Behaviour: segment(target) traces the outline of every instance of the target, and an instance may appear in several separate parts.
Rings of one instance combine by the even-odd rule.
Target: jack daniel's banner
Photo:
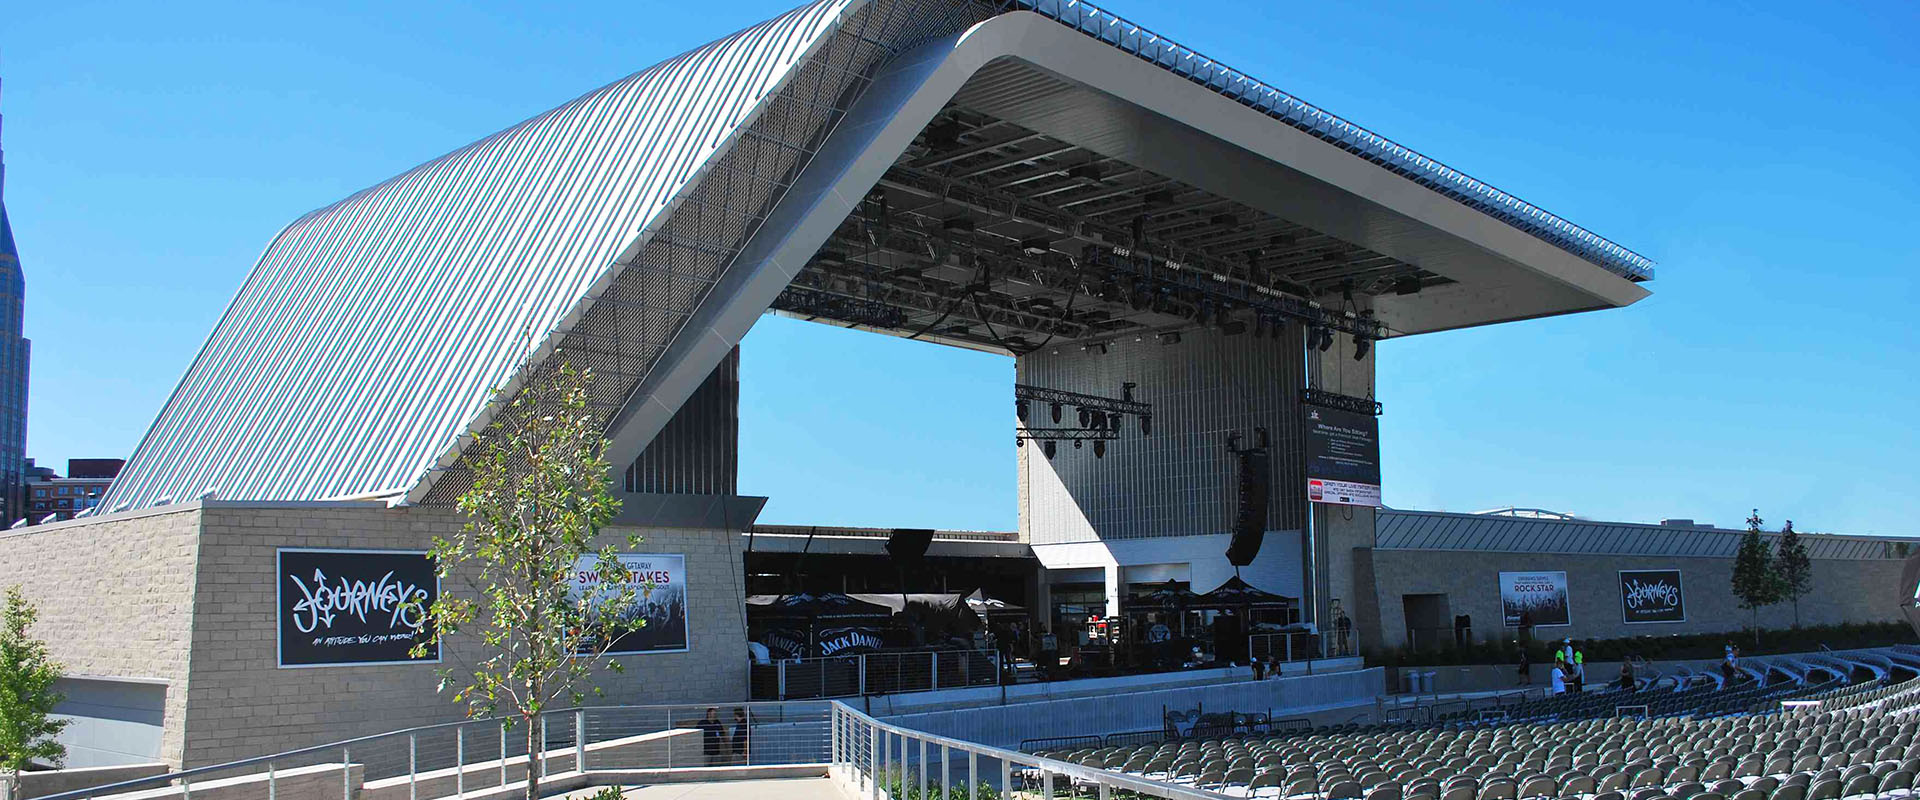
[[[426,659],[412,659],[408,653],[425,635],[426,610],[437,598],[439,588],[432,561],[425,552],[303,549],[282,548],[277,551],[278,664],[283,667],[438,662],[438,648],[430,648]]]

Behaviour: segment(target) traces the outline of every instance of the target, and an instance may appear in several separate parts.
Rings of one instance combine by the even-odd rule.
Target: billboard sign
[[[1308,404],[1304,406],[1306,469],[1308,495],[1310,502],[1378,507],[1381,502],[1381,477],[1378,438],[1378,419],[1372,415]]]
[[[427,658],[413,659],[408,652],[425,637],[426,611],[438,597],[439,585],[432,561],[425,552],[280,548],[276,554],[278,637],[278,664],[282,667],[298,667],[439,662],[438,648],[430,646]]]
[[[630,585],[634,592],[634,605],[628,610],[627,619],[641,621],[641,626],[622,635],[606,650],[615,655],[650,653],[686,652],[689,648],[686,571],[684,554],[617,554],[617,558],[633,576]],[[586,555],[577,560],[572,576],[574,598],[587,595],[600,583],[595,567],[598,562],[598,555]]]
[[[1681,570],[1637,570],[1619,572],[1623,620],[1626,624],[1686,622]]]
[[[1535,627],[1564,626],[1571,624],[1567,576],[1565,572],[1499,572],[1500,597],[1503,611],[1503,624],[1507,627],[1521,627],[1523,623]]]

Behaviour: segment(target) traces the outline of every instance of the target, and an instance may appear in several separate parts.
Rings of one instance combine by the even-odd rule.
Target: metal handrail
[[[452,729],[484,726],[505,728],[524,722],[516,715],[489,717],[411,727],[166,773],[43,796],[35,800],[77,800],[167,785],[177,782],[190,785],[193,778],[261,766],[268,767],[267,777],[271,786],[275,776],[272,765],[306,756],[339,752],[346,763],[342,769],[351,769],[350,753],[359,746],[406,737],[416,741],[421,734]],[[577,759],[584,754],[588,743],[577,734],[584,729],[584,715],[590,712],[623,711],[665,711],[670,715],[674,709],[705,705],[747,708],[750,714],[755,707],[784,707],[797,704],[819,709],[823,700],[798,701],[753,701],[717,703],[582,706],[544,711],[537,717],[543,743],[549,738],[547,720],[556,717],[571,717],[576,738],[570,746],[542,749],[542,760],[573,754]],[[506,769],[505,761],[515,758],[528,758],[527,770],[536,769],[530,753],[506,755],[503,738],[502,771]],[[584,765],[584,760],[577,760],[576,768]],[[410,770],[417,769],[417,764],[409,763]],[[542,764],[542,778],[547,775]]]
[[[1013,764],[1037,771],[1044,796],[1052,796],[1052,777],[1063,776],[1074,782],[1099,787],[1099,796],[1106,797],[1115,789],[1162,798],[1216,800],[1229,795],[1024,753],[926,733],[883,722],[841,702],[832,701],[830,771],[853,785],[842,787],[875,800],[885,797],[883,768],[891,765],[885,754],[891,753],[890,741],[883,741],[879,735],[900,736],[902,781],[905,777],[907,742],[921,743],[920,778],[923,797],[927,781],[927,746],[938,746],[942,775],[947,775],[954,751],[968,754],[970,769],[966,778],[971,798],[979,785],[977,768],[980,757],[1000,761],[1004,789]],[[864,741],[867,757],[863,771],[860,742]],[[862,727],[869,733],[864,739],[853,734]],[[950,791],[950,781],[942,780],[942,792]]]

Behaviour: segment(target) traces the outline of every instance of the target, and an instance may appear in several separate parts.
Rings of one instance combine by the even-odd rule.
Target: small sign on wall
[[[1681,570],[1637,570],[1619,572],[1623,621],[1628,624],[1686,622]]]
[[[426,552],[281,548],[276,552],[278,666],[303,667],[440,662],[438,647],[429,645],[427,658],[413,659],[408,652],[425,637],[426,610],[437,600],[440,584]]]

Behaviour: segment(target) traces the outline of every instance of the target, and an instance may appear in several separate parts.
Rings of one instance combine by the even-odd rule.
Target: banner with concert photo
[[[1499,572],[1499,586],[1505,627],[1520,627],[1527,625],[1534,627],[1562,626],[1571,625],[1567,575],[1564,571],[1548,572]]]
[[[426,634],[426,611],[438,597],[439,584],[432,561],[425,552],[281,548],[276,553],[278,664],[282,667],[302,667],[439,662],[438,647],[430,645],[426,658],[413,658],[409,652]]]
[[[1681,570],[1636,570],[1619,572],[1623,620],[1626,624],[1686,622]]]
[[[628,621],[641,623],[638,627],[619,636],[606,651],[614,655],[685,652],[689,649],[686,571],[684,554],[619,554],[615,556],[631,575],[630,586],[634,593],[634,602],[625,615]],[[598,555],[586,555],[577,560],[572,577],[574,598],[596,591],[624,591],[617,588],[598,589],[599,577],[596,572]]]

